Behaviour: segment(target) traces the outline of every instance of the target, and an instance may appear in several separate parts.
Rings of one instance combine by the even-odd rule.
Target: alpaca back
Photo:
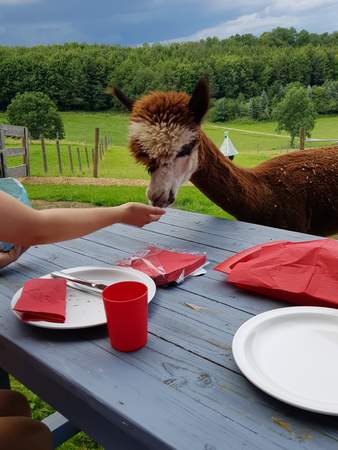
[[[306,217],[305,232],[316,234],[329,234],[335,232],[338,228],[338,147],[329,147],[331,148],[312,149],[294,152],[271,159],[259,165],[253,171],[274,191],[277,208],[291,208]]]

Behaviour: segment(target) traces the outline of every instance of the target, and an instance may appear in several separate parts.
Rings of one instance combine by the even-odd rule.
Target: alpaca
[[[239,220],[312,234],[327,235],[338,232],[338,147],[298,151],[275,157],[251,169],[240,168],[223,155],[201,129],[201,122],[208,109],[209,103],[209,90],[207,81],[201,78],[196,85],[191,97],[184,93],[174,92],[153,92],[134,102],[127,97],[117,88],[113,88],[113,93],[131,112],[129,128],[129,147],[136,160],[147,166],[151,179],[147,192],[149,201],[154,205],[166,207],[174,202],[180,186],[189,180],[213,202]]]

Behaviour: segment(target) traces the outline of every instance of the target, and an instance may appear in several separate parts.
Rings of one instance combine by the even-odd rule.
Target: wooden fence
[[[100,132],[99,128],[95,128],[94,145],[92,146],[86,144],[84,145],[67,144],[67,152],[68,166],[72,177],[88,173],[88,176],[98,177],[99,171],[99,165],[105,153],[111,145],[111,140],[110,136],[105,136],[100,140]],[[46,143],[44,137],[40,137],[42,163],[44,174],[48,176],[49,170],[49,164],[48,159],[51,149],[46,150]],[[60,139],[56,139],[55,144],[55,151],[57,163],[58,175],[63,177],[65,170],[62,155]]]
[[[0,125],[0,177],[21,177],[30,175],[29,154],[29,148],[28,131],[25,127],[9,125]],[[6,147],[6,137],[12,137],[21,139],[21,147]],[[7,158],[13,157],[17,157],[22,155],[22,163],[13,167],[9,167]]]

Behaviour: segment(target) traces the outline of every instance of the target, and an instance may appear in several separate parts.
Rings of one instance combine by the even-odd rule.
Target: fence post
[[[29,143],[29,137],[28,128],[25,127],[24,130],[23,142],[25,151],[24,162],[25,165],[26,163],[26,172],[27,176],[30,176],[30,162]]]
[[[43,160],[43,164],[44,172],[47,173],[48,171],[47,155],[46,154],[45,141],[43,136],[42,135],[40,136],[41,146],[42,156]]]
[[[85,152],[87,167],[89,170],[90,166],[88,151],[87,146],[85,146]]]
[[[70,167],[72,175],[74,175],[74,168],[72,154],[72,148],[70,144],[68,146],[68,153],[70,165]]]
[[[305,146],[305,130],[302,126],[302,128],[300,128],[300,148],[298,149],[303,150],[304,150]]]
[[[58,165],[59,175],[62,175],[62,165],[61,154],[59,138],[57,137],[56,141],[56,145],[57,155]]]
[[[95,138],[94,157],[93,171],[93,175],[96,179],[98,176],[98,171],[99,153],[99,128],[95,128]]]
[[[77,147],[77,151],[78,163],[80,173],[82,173],[82,165],[81,160],[80,149],[81,148]]]
[[[2,152],[1,151],[4,147],[5,149],[5,138],[0,125],[0,177],[2,178],[6,176],[6,165],[4,156]]]

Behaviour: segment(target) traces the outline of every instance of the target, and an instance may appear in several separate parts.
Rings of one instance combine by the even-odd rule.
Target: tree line
[[[152,90],[181,90],[190,93],[199,77],[207,74],[211,85],[214,109],[232,111],[233,116],[248,115],[257,119],[269,118],[274,105],[282,96],[290,83],[298,83],[308,88],[318,113],[338,113],[338,32],[317,34],[303,30],[298,32],[293,28],[278,28],[258,37],[249,34],[233,36],[227,39],[209,38],[198,42],[146,45],[139,47],[127,47],[70,43],[61,45],[36,46],[31,48],[17,47],[0,47],[0,109],[5,110],[17,93],[36,91],[47,94],[55,103],[59,110],[92,110],[119,109],[120,105],[103,92],[108,84],[117,83],[130,97],[135,98]]]

